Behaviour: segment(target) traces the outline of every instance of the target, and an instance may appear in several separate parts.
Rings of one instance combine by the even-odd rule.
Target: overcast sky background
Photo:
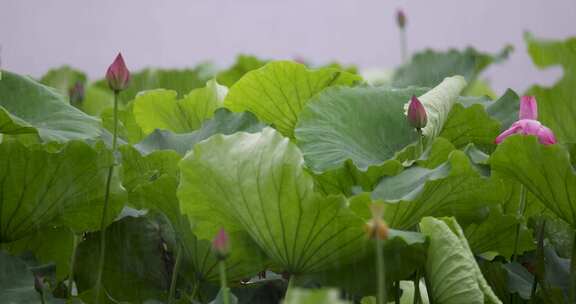
[[[0,0],[0,43],[2,47],[2,68],[39,77],[50,68],[65,64],[86,71],[92,79],[101,77],[117,52],[121,50],[131,70],[147,67],[177,67],[192,66],[208,59],[221,66],[230,65],[237,53],[249,53],[267,58],[284,59],[300,56],[319,64],[334,60],[366,68],[373,67],[392,68],[400,62],[398,35],[394,17],[397,8],[404,8],[408,17],[408,45],[410,52],[429,47],[443,50],[453,47],[461,49],[469,45],[488,52],[497,52],[506,44],[515,45],[515,51],[507,62],[490,68],[484,75],[498,92],[510,87],[522,92],[532,83],[551,84],[561,75],[560,68],[540,72],[532,65],[523,42],[523,31],[530,31],[539,37],[564,39],[569,36],[576,36],[576,0],[367,0],[175,0],[169,1],[146,0]]]

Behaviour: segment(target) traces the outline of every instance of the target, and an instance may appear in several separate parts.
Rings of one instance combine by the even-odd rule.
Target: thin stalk
[[[422,134],[422,130],[418,128],[417,130],[418,138],[417,154],[417,158],[419,158],[423,152],[424,150],[424,135]]]
[[[407,63],[407,47],[406,30],[403,28],[401,28],[400,31],[400,39],[401,55],[402,63]]]
[[[42,290],[40,294],[40,296],[41,304],[46,304],[46,300],[44,292],[44,290]]]
[[[376,237],[375,245],[376,255],[377,277],[378,283],[377,290],[378,294],[377,301],[378,304],[383,304],[387,303],[386,292],[385,264],[384,260],[383,245],[383,241],[378,237]]]
[[[102,278],[105,259],[106,245],[106,223],[110,194],[111,182],[115,165],[115,159],[117,147],[118,112],[118,99],[119,91],[114,91],[114,113],[113,117],[114,123],[113,131],[112,150],[113,163],[109,168],[106,182],[105,195],[100,226],[100,251],[95,289],[96,293],[96,304],[100,304],[100,294],[102,282]]]
[[[70,262],[70,270],[68,278],[67,303],[71,303],[72,299],[72,292],[74,281],[74,274],[76,259],[76,253],[78,242],[78,236],[75,232],[73,235],[73,241],[72,254]]]
[[[427,296],[429,304],[434,304],[432,289],[429,278],[429,275],[426,271],[425,274],[424,278],[427,294]]]
[[[525,210],[526,198],[526,189],[522,183],[520,186],[520,197],[519,206],[517,212],[518,216],[523,216]],[[517,258],[517,253],[519,242],[520,232],[522,225],[522,223],[518,223],[516,227],[515,237],[514,244],[514,249],[512,257],[511,256],[511,261],[514,262]]]
[[[574,239],[572,245],[571,265],[570,268],[570,293],[569,291],[570,298],[570,302],[568,303],[574,303],[576,300],[576,229],[574,229]]]
[[[544,253],[544,235],[546,222],[543,218],[538,224],[537,244],[536,259],[536,269],[531,291],[530,301],[534,304],[538,284],[541,279],[542,281],[545,276],[544,261],[543,257]],[[544,288],[543,282],[541,287]]]
[[[229,294],[229,290],[227,286],[226,271],[226,267],[224,258],[219,261],[219,264],[220,279],[223,302],[225,304],[230,304]]]
[[[177,282],[178,274],[181,262],[182,246],[178,245],[178,247],[176,255],[176,259],[175,263],[173,267],[171,280],[169,292],[169,296],[168,303],[170,304],[174,303],[175,293]]]
[[[414,288],[414,293],[413,304],[419,304],[421,299],[420,290],[420,271],[419,268],[416,272],[414,282],[413,280]]]
[[[395,304],[400,304],[400,281],[396,281],[394,285],[395,287]]]

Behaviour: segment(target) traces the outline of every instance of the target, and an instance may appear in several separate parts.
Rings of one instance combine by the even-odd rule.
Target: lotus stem
[[[400,304],[400,281],[395,281],[394,285],[395,289],[395,304]]]
[[[229,294],[229,290],[227,286],[226,269],[225,260],[220,258],[219,265],[220,279],[222,296],[224,304],[230,304]]]
[[[113,162],[109,168],[106,183],[104,204],[103,206],[100,227],[100,253],[98,265],[95,289],[96,293],[95,297],[96,297],[95,303],[99,304],[102,281],[103,270],[105,261],[106,245],[106,223],[110,194],[111,182],[115,165],[115,157],[117,150],[117,140],[118,118],[118,103],[119,91],[115,90],[114,93],[114,108],[113,115],[114,125],[113,129],[112,152]]]
[[[537,242],[538,242],[536,254],[536,268],[534,280],[532,286],[530,300],[534,304],[538,284],[541,279],[542,281],[545,276],[544,261],[543,257],[544,253],[544,237],[546,221],[543,219],[538,223],[538,227]],[[541,288],[544,288],[544,286],[541,282]]]
[[[421,300],[420,289],[420,271],[419,268],[416,272],[414,282],[413,280],[414,288],[414,293],[413,304],[419,304]]]
[[[378,294],[377,299],[377,304],[383,304],[387,303],[386,290],[385,266],[383,248],[383,240],[376,236],[375,245],[376,255],[377,277],[378,282],[377,289]]]
[[[522,183],[520,186],[520,195],[519,206],[517,212],[518,216],[523,216],[525,210],[526,200],[526,189],[525,187]],[[518,251],[519,240],[521,227],[522,227],[522,223],[518,223],[516,227],[516,230],[514,244],[514,249],[513,254],[511,258],[512,263],[513,262],[517,259]]]
[[[175,292],[177,283],[178,274],[181,262],[182,246],[178,244],[175,263],[173,267],[171,280],[169,292],[169,296],[168,303],[170,304],[174,303],[175,296]]]
[[[574,234],[574,239],[572,245],[571,265],[570,266],[570,293],[569,291],[570,299],[570,303],[574,303],[576,300],[576,230],[575,228],[573,232]]]
[[[402,63],[407,63],[407,45],[406,32],[405,28],[401,28],[400,31],[400,39],[401,57]]]
[[[73,242],[72,253],[70,263],[70,270],[68,278],[67,302],[67,303],[71,303],[72,299],[72,291],[74,283],[74,275],[76,259],[76,254],[78,242],[78,237],[76,233],[73,233]]]

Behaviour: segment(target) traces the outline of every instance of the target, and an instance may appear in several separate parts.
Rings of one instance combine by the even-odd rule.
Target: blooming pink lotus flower
[[[130,73],[125,63],[121,53],[119,53],[112,64],[109,67],[106,74],[106,78],[109,86],[113,91],[118,92],[123,90],[127,88],[130,78]]]
[[[214,252],[219,259],[225,259],[229,253],[230,249],[229,238],[226,232],[223,228],[221,228],[216,236],[213,240],[212,243],[212,247]]]
[[[408,121],[411,126],[419,130],[425,127],[427,123],[427,115],[426,111],[424,107],[420,101],[416,96],[412,96],[411,100],[408,107],[407,116]]]
[[[548,128],[540,123],[537,119],[537,104],[534,96],[523,96],[520,101],[519,120],[512,124],[510,128],[501,133],[495,140],[495,144],[500,144],[506,138],[514,134],[533,135],[538,137],[540,143],[546,145],[555,144],[557,141],[553,132]]]

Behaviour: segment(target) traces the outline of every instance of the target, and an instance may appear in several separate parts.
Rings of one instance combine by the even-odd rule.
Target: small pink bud
[[[127,68],[121,53],[119,53],[112,64],[109,67],[106,74],[106,78],[109,86],[113,91],[118,92],[123,90],[127,88],[130,78],[130,73]]]
[[[522,119],[526,119],[537,120],[538,115],[536,98],[533,96],[523,96],[520,101],[519,119],[522,120]]]
[[[212,244],[212,248],[218,259],[226,259],[229,253],[230,249],[230,245],[229,238],[226,232],[223,228],[221,228],[215,238],[213,239]]]
[[[84,99],[85,92],[83,83],[79,81],[75,83],[75,84],[69,91],[69,95],[70,103],[74,105],[81,103]]]
[[[407,21],[406,16],[403,10],[402,9],[398,9],[397,11],[396,18],[397,24],[400,29],[404,29],[406,25]]]
[[[416,96],[412,96],[408,109],[407,116],[408,121],[411,126],[419,130],[425,127],[427,123],[427,114],[425,108]]]

